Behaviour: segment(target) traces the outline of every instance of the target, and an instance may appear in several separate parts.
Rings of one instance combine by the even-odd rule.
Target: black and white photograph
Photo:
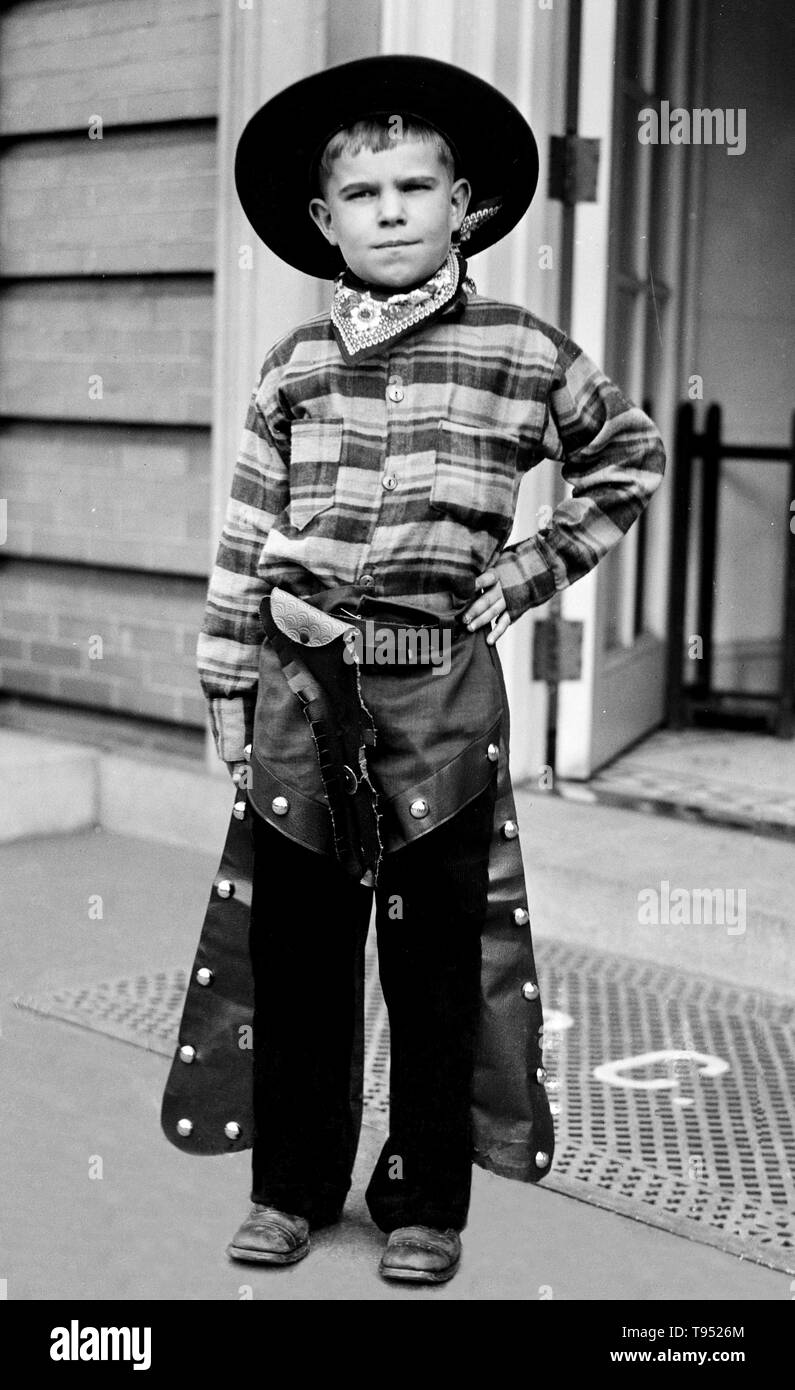
[[[567,1365],[762,1363],[761,1316],[783,1329],[795,1294],[795,400],[793,385],[793,8],[783,0],[15,0],[0,9],[0,1301],[41,1306],[34,1352],[43,1370],[165,1371],[165,1305],[207,1303],[205,1338],[238,1325],[222,1303],[527,1302],[575,1345]],[[265,1309],[238,1322],[259,1337],[277,1324]]]

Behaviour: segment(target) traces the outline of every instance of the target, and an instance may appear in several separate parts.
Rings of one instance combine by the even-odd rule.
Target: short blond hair
[[[395,143],[413,142],[427,144],[436,149],[441,163],[452,181],[455,174],[455,157],[450,144],[438,130],[429,124],[416,118],[394,115],[364,117],[335,133],[325,146],[317,168],[317,181],[321,192],[324,196],[336,160],[343,154],[355,155],[366,149],[372,152],[382,152],[394,147]]]

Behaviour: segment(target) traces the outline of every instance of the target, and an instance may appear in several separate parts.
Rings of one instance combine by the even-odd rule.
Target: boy
[[[540,1004],[534,979],[520,985],[534,1022],[504,1013],[501,1060],[484,1058],[496,1034],[488,1017],[507,990],[513,1009],[520,984],[507,966],[519,926],[532,961],[526,908],[499,905],[499,930],[484,934],[500,885],[499,842],[516,840],[516,823],[504,817],[508,739],[504,693],[495,643],[512,621],[588,571],[634,522],[661,480],[665,459],[655,426],[562,334],[521,309],[479,298],[462,259],[505,236],[527,209],[538,177],[535,141],[521,114],[488,84],[444,63],[388,56],[344,65],[295,84],[258,111],[240,140],[236,169],[237,189],[251,224],[273,251],[307,273],[336,280],[331,311],[303,324],[270,350],[252,398],[198,651],[219,755],[249,788],[254,852],[249,941],[254,983],[253,1208],[228,1247],[231,1258],[285,1265],[307,1255],[310,1229],[338,1221],[348,1189],[358,1133],[355,1071],[357,1003],[364,940],[375,890],[379,969],[391,1024],[390,1131],[365,1195],[371,1216],[389,1238],[378,1269],[386,1279],[443,1282],[456,1273],[469,1200],[472,1158],[507,1175],[535,1181],[550,1167],[553,1140],[539,1049]],[[561,460],[574,492],[538,535],[506,549],[522,473],[546,456]],[[528,1127],[503,1126],[498,1158],[480,1153],[478,1067],[492,1070],[489,1104],[509,1112],[516,1076],[527,1092]]]

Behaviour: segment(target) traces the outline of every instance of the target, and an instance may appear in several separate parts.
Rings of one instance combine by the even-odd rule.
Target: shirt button
[[[391,491],[395,489],[397,485],[397,477],[393,474],[384,474],[381,479],[381,484],[384,489],[388,491]]]
[[[387,392],[387,396],[389,400],[395,403],[401,402],[404,398],[404,392],[401,386],[396,383],[388,385]]]
[[[366,589],[371,588],[375,582],[372,574],[366,573],[361,575],[359,581],[358,581],[361,588]]]

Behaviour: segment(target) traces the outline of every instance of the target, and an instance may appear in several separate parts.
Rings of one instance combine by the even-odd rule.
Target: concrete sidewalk
[[[315,1300],[434,1298],[461,1300],[522,1299],[790,1299],[790,1278],[545,1189],[509,1182],[475,1169],[473,1202],[461,1272],[449,1286],[404,1291],[382,1282],[374,1272],[383,1238],[370,1222],[361,1195],[381,1139],[373,1129],[364,1131],[353,1190],[341,1226],[317,1236],[311,1258],[289,1270],[270,1271],[228,1262],[223,1248],[247,1208],[248,1155],[190,1159],[169,1145],[159,1130],[159,1106],[168,1063],[153,1053],[9,1006],[17,994],[190,965],[216,857],[96,831],[0,846],[3,889],[0,1075],[6,1117],[0,1133],[2,1268],[9,1299],[236,1299],[243,1297]],[[698,882],[737,883],[746,874],[772,940],[777,913],[782,938],[792,925],[785,898],[787,847],[726,830],[655,821],[629,812],[536,799],[519,809],[535,933],[585,939],[627,952],[628,942],[608,939],[611,920],[630,938],[635,885],[696,870]],[[666,940],[658,928],[656,950],[701,970],[710,959],[724,979],[754,975],[753,952],[737,937],[721,941]],[[635,954],[651,955],[655,937],[643,935],[634,918]],[[103,901],[101,921],[88,911],[98,897]]]

